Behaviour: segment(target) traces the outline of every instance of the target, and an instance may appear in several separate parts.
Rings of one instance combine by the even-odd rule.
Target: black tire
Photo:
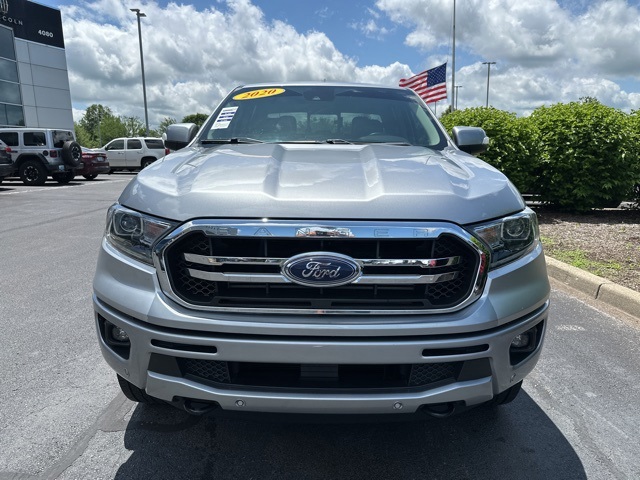
[[[143,158],[141,161],[141,169],[143,169],[155,162],[157,160],[154,158]]]
[[[60,184],[67,184],[71,182],[75,177],[75,173],[72,171],[66,171],[68,172],[58,173],[52,174],[52,178],[55,180]]]
[[[40,186],[44,185],[47,179],[47,171],[46,169],[39,160],[31,159],[23,162],[19,168],[19,176],[25,185],[32,186]]]
[[[509,403],[513,401],[517,396],[521,389],[522,385],[522,380],[508,389],[502,392],[493,398],[490,403],[495,406],[504,405]]]
[[[137,387],[123,378],[121,376],[117,375],[118,382],[122,392],[125,396],[127,398],[132,401],[145,404],[163,404],[163,401],[149,395],[143,390]]]
[[[92,174],[88,175],[83,175],[84,178],[88,180],[95,180],[93,179],[97,178],[98,174]]]
[[[77,142],[73,141],[68,141],[63,144],[62,153],[62,158],[64,163],[72,167],[79,167],[82,163],[82,148]]]

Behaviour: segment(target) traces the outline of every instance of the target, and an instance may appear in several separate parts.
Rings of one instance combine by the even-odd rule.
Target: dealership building
[[[25,0],[0,0],[0,126],[20,126],[73,129],[74,125],[61,17],[59,10]]]

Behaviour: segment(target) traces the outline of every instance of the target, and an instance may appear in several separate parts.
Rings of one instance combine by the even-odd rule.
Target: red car
[[[92,180],[102,173],[109,173],[110,169],[109,163],[107,160],[106,152],[102,149],[91,149],[82,147],[82,165],[74,170],[75,175],[81,175],[88,180]]]

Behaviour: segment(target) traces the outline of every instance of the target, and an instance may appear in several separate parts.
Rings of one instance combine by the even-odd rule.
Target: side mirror
[[[489,139],[482,128],[474,127],[469,127],[457,126],[453,128],[452,134],[455,145],[461,150],[472,155],[478,155],[486,151],[489,145]]]
[[[168,126],[166,134],[165,146],[172,150],[179,150],[187,146],[195,137],[198,131],[198,127],[192,123],[182,123],[178,124],[173,124]]]

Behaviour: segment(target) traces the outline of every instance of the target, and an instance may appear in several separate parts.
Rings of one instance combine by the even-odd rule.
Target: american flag
[[[430,103],[447,98],[446,79],[446,63],[428,70],[427,70],[408,79],[401,79],[399,83],[399,87],[408,87],[417,93],[426,103]]]

